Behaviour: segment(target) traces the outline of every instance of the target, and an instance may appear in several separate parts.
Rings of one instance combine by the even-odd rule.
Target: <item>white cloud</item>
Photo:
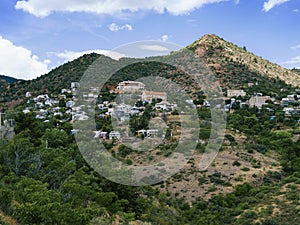
[[[290,0],[269,0],[265,2],[264,1],[263,7],[263,11],[267,12],[269,11],[276,6],[277,6],[289,1]]]
[[[171,14],[178,15],[186,14],[196,9],[201,7],[206,4],[209,4],[223,2],[229,0],[175,0],[171,1],[161,0],[155,0],[151,1],[147,0],[133,0],[129,1],[119,0],[112,1],[104,0],[89,0],[85,1],[79,0],[53,0],[49,1],[39,0],[18,0],[15,6],[16,9],[20,9],[34,15],[38,17],[45,17],[49,15],[54,12],[85,12],[90,13],[103,14],[116,15],[121,12],[136,12],[140,10],[152,10],[158,13],[163,13],[167,11]]]
[[[141,48],[139,49],[151,51],[155,51],[160,52],[169,51],[169,49],[163,46],[157,45],[140,45],[139,47]]]
[[[294,57],[283,63],[286,64],[290,65],[293,64],[300,64],[300,56],[295,56],[297,57]]]
[[[163,35],[161,38],[161,40],[165,42],[166,41],[170,38],[169,37],[168,35]]]
[[[290,48],[294,50],[296,49],[299,49],[300,47],[300,43],[299,45],[293,46]]]
[[[299,9],[293,9],[293,12],[298,13],[299,11]]]
[[[34,55],[31,51],[23,47],[14,45],[11,41],[7,40],[0,36],[0,74],[11,76],[21,79],[32,79],[37,77],[48,72],[49,71],[48,66],[50,62],[49,60],[41,61],[39,60],[38,56]]]
[[[126,29],[130,31],[133,30],[132,26],[129,24],[127,24],[120,26],[114,23],[113,23],[109,25],[108,26],[109,30],[113,31],[114,32],[121,31],[119,30],[124,30]]]
[[[95,53],[105,55],[112,58],[113,59],[117,60],[123,57],[127,57],[125,55],[117,52],[106,50],[89,50],[87,51],[78,52],[72,51],[66,51],[59,53],[55,53],[55,52],[50,53],[62,59],[66,62],[74,60],[84,55],[85,54]]]

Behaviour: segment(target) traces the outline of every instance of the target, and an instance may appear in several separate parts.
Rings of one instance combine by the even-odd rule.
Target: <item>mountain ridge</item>
[[[222,88],[227,89],[246,88],[246,83],[259,83],[263,86],[275,86],[279,88],[285,88],[290,85],[295,86],[300,86],[300,74],[295,71],[289,70],[281,67],[249,52],[244,48],[239,47],[232,43],[228,42],[214,34],[207,34],[202,37],[185,48],[192,50],[198,55],[204,58],[205,63],[210,68],[220,81]],[[20,103],[25,97],[26,92],[32,92],[32,94],[51,93],[57,93],[62,89],[69,88],[71,82],[78,82],[85,71],[94,61],[100,57],[108,64],[115,61],[107,56],[91,53],[82,56],[70,62],[68,62],[33,80],[26,81],[22,80],[18,80],[12,83],[4,83],[1,88],[0,103],[9,103],[13,106]],[[119,60],[127,60],[127,58],[122,58]]]
[[[14,83],[18,81],[19,80],[21,80],[10,76],[2,75],[0,75],[0,79],[1,81],[5,81],[9,83]]]

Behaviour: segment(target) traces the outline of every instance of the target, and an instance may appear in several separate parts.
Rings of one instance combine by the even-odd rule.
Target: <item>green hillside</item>
[[[300,224],[300,107],[298,71],[282,68],[214,35],[206,35],[187,47],[203,58],[205,63],[215,75],[225,95],[227,89],[241,89],[246,92],[246,96],[234,96],[236,103],[226,97],[226,105],[232,104],[226,114],[226,133],[219,152],[212,164],[204,171],[197,169],[210,138],[216,137],[218,131],[212,131],[211,108],[204,104],[205,95],[194,80],[182,71],[170,65],[148,61],[133,64],[118,71],[108,81],[96,100],[103,105],[95,110],[94,116],[98,130],[109,132],[113,130],[112,123],[113,117],[105,113],[113,107],[113,102],[116,95],[109,92],[121,81],[132,80],[153,74],[167,78],[182,85],[197,105],[195,119],[190,124],[200,124],[200,133],[194,155],[183,168],[171,177],[157,184],[138,187],[117,184],[101,176],[86,162],[77,146],[81,139],[75,142],[71,108],[65,103],[73,101],[71,92],[62,97],[60,94],[62,89],[70,89],[71,82],[78,82],[92,63],[99,59],[107,67],[118,62],[107,57],[95,54],[86,55],[60,66],[49,73],[31,81],[21,81],[2,77],[0,109],[5,111],[1,125],[8,126],[9,120],[14,127],[15,135],[12,139],[5,139],[1,129],[0,152],[0,224],[45,224],[80,225],[84,224],[123,225],[225,225],[296,225]],[[133,166],[148,165],[159,163],[159,168],[165,166],[163,160],[173,153],[178,144],[181,133],[179,116],[187,115],[175,109],[164,111],[155,107],[162,99],[156,99],[150,103],[136,101],[134,106],[139,108],[139,112],[125,121],[132,131],[147,129],[150,119],[157,119],[168,126],[162,143],[147,152],[134,151],[116,139],[108,139],[102,140],[108,152],[120,161]],[[252,96],[261,97],[269,96],[261,107],[250,107],[249,100]],[[92,143],[85,143],[89,154],[98,156],[103,160],[101,166],[111,162],[91,149]],[[38,94],[48,94],[54,103],[47,106],[44,100],[33,100]],[[293,99],[285,105],[280,101],[288,96]],[[133,59],[123,58],[119,63],[134,62]],[[145,141],[148,137],[143,134],[136,137]],[[188,59],[184,59],[188,67],[192,69]],[[191,146],[185,144],[183,154]],[[154,59],[169,59],[172,55]],[[87,108],[85,116],[94,109]],[[170,91],[167,83],[163,91]],[[25,97],[26,92],[31,92],[31,97]],[[207,77],[201,77],[204,84]],[[104,108],[104,100],[109,102]]]

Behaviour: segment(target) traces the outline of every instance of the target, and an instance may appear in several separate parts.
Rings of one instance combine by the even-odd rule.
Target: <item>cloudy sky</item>
[[[1,0],[0,5],[0,74],[26,79],[33,79],[43,74],[67,61],[74,59],[85,53],[94,52],[105,54],[119,46],[129,43],[146,40],[154,40],[164,42],[170,42],[183,47],[190,44],[205,34],[210,33],[216,34],[223,38],[240,46],[246,46],[248,50],[271,61],[288,68],[300,67],[300,0],[294,0],[154,0],[56,0]],[[163,51],[164,46],[155,45],[153,51]]]

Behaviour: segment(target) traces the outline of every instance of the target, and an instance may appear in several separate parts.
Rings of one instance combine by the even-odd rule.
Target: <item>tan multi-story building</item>
[[[270,96],[252,96],[249,100],[249,107],[255,107],[253,106],[260,108],[262,107],[262,105],[266,104],[266,101],[271,99]]]
[[[142,101],[150,101],[150,102],[154,99],[161,99],[162,101],[166,101],[167,99],[167,93],[165,92],[156,92],[148,91],[144,91],[142,94]]]
[[[126,92],[134,92],[143,91],[145,87],[145,84],[141,82],[133,81],[122,81],[124,82],[120,82],[117,87],[117,91]]]

